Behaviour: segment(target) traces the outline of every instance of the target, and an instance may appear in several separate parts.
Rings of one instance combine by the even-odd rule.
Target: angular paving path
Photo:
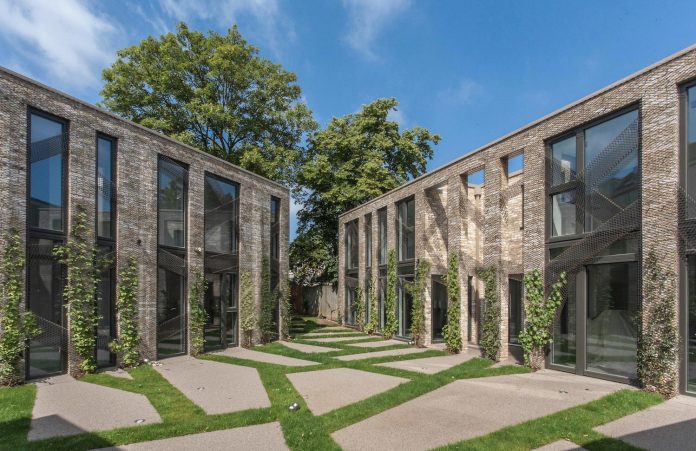
[[[32,414],[31,428],[28,434],[28,440],[36,440],[59,436],[73,435],[84,432],[91,432],[118,428],[157,423],[161,422],[160,416],[144,395],[137,394],[90,383],[78,381],[67,375],[50,378],[36,384],[37,392]],[[137,420],[146,420],[137,424]]]
[[[696,445],[696,399],[681,395],[663,403],[595,428],[599,432],[608,436],[627,442],[636,447],[658,451],[695,449]]]
[[[252,450],[288,450],[284,440],[281,428],[278,422],[216,431],[182,436],[109,448],[104,448],[98,451],[145,451],[156,450],[179,451],[194,451],[237,450],[241,451]]]
[[[297,338],[309,340],[316,342],[327,343],[347,341],[355,340],[368,339],[372,339],[372,337],[364,336],[355,336],[347,337],[341,336],[321,338],[315,338],[303,336]]]
[[[187,356],[169,358],[161,361],[159,365],[153,367],[193,402],[199,406],[208,414],[215,414],[233,412],[254,408],[270,407],[271,403],[255,368],[197,359]]]
[[[228,348],[215,354],[219,354],[235,358],[250,360],[264,363],[268,363],[294,367],[316,365],[319,363],[306,360],[299,359],[263,352],[255,351],[239,347],[235,347],[233,348]]]
[[[279,341],[280,344],[292,349],[307,353],[322,353],[338,351],[340,349],[319,346],[311,345],[300,343],[284,341]]]
[[[434,374],[465,362],[479,356],[478,352],[465,353],[408,360],[383,363],[377,365],[428,374]]]
[[[305,400],[309,408],[316,416],[370,397],[409,381],[407,379],[368,372],[346,368],[333,369],[287,374],[288,378]]]
[[[567,440],[560,440],[536,449],[535,451],[586,451],[585,448],[580,447],[576,444]]]
[[[390,346],[399,345],[408,345],[406,342],[392,339],[388,339],[390,340],[376,341],[361,343],[350,344],[349,346],[352,346],[364,348],[374,348]]]
[[[350,361],[367,359],[379,357],[405,355],[418,353],[430,350],[426,348],[420,348],[404,347],[406,348],[394,349],[390,350],[347,355],[336,357],[338,359],[344,361]]]
[[[548,370],[544,370],[533,374],[510,375],[466,380],[458,380],[441,388],[331,434],[340,446],[348,450],[360,450],[374,446],[374,440],[378,436],[380,450],[423,450],[475,437],[512,425],[523,422],[594,400],[619,389],[625,389],[626,385]]]

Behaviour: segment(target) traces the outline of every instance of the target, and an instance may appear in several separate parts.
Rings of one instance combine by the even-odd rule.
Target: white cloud
[[[402,109],[393,109],[388,111],[387,118],[388,120],[393,121],[398,123],[400,128],[405,128],[408,122],[408,118]]]
[[[400,13],[406,10],[410,6],[411,0],[343,0],[343,4],[348,13],[348,29],[344,39],[351,47],[369,59],[376,59],[376,55],[372,47],[375,40],[383,29]]]
[[[470,104],[475,97],[483,93],[483,88],[480,84],[473,80],[464,78],[453,87],[442,90],[439,94],[440,99],[445,102],[453,104],[458,104],[462,105],[466,104]]]
[[[255,25],[253,29],[265,42],[274,54],[279,54],[281,49],[287,42],[295,40],[294,28],[287,15],[283,14],[280,7],[279,0],[160,0],[163,11],[171,17],[181,21],[196,19],[213,21],[222,26],[229,28],[243,17],[248,17],[252,19]]]
[[[116,46],[113,40],[116,35],[117,28],[105,17],[92,9],[87,2],[76,0],[27,0],[20,2],[14,2],[10,0],[0,0],[0,35],[9,49],[21,55],[21,59],[28,60],[43,70],[45,74],[58,79],[69,86],[97,86],[100,79],[100,68],[109,65],[114,58]]]

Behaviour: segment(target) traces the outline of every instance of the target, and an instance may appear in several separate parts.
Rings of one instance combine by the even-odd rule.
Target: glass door
[[[443,328],[447,320],[447,308],[448,304],[447,293],[447,288],[442,279],[442,276],[434,275],[432,278],[431,310],[432,326],[432,339],[436,341],[443,339]]]

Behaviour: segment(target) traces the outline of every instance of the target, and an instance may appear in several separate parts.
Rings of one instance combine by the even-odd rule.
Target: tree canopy
[[[259,56],[259,50],[245,41],[235,25],[224,35],[212,31],[207,34],[191,30],[183,23],[179,23],[176,33],[167,33],[158,38],[148,37],[139,44],[120,50],[114,64],[103,71],[104,85],[101,105],[113,112],[266,177],[294,185],[297,171],[304,158],[303,141],[317,126],[308,107],[301,99],[301,91],[295,74]]]
[[[295,193],[303,207],[298,214],[298,237],[291,247],[291,260],[294,272],[317,275],[323,271],[322,278],[335,281],[338,244],[338,215],[396,187],[425,172],[427,161],[433,156],[433,147],[441,138],[421,126],[401,131],[398,123],[388,119],[388,113],[399,106],[395,98],[377,100],[364,106],[360,112],[333,119],[325,128],[314,133],[308,140],[307,158],[298,173],[299,190]],[[308,265],[316,265],[311,271]]]

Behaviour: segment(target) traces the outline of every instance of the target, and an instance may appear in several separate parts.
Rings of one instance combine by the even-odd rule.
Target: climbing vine
[[[24,294],[23,272],[25,260],[22,249],[22,244],[19,234],[15,229],[3,235],[3,241],[7,244],[0,265],[0,386],[14,386],[23,382],[21,367],[21,363],[24,350],[29,341],[41,333],[34,316],[31,312],[23,311],[22,307]]]
[[[459,279],[459,261],[457,253],[454,253],[449,256],[448,263],[448,272],[444,277],[447,287],[448,304],[447,309],[447,319],[446,323],[443,327],[443,336],[447,350],[451,353],[459,353],[463,346],[460,324],[460,302],[459,298],[460,294]]]
[[[386,319],[383,331],[383,335],[385,339],[389,339],[393,337],[398,328],[398,321],[396,315],[396,310],[397,296],[396,291],[397,283],[396,260],[396,253],[394,249],[390,249],[388,255],[386,296],[385,303]]]
[[[379,316],[377,301],[375,297],[375,285],[376,281],[374,279],[370,281],[368,292],[368,297],[370,313],[369,314],[369,319],[365,327],[365,331],[369,334],[372,334],[376,332],[378,328],[379,321],[378,314]]]
[[[66,244],[55,248],[53,252],[60,262],[66,266],[67,272],[63,293],[63,300],[67,308],[67,314],[69,319],[71,340],[79,360],[78,367],[72,370],[73,376],[78,376],[82,373],[93,373],[97,368],[95,351],[96,345],[96,336],[95,332],[100,318],[97,311],[99,292],[98,288],[103,270],[107,267],[110,260],[100,254],[93,239],[89,236],[88,218],[87,211],[84,206],[78,205],[74,217],[70,236]]]
[[[278,290],[280,310],[280,319],[281,323],[280,334],[281,334],[280,338],[284,340],[290,337],[290,326],[292,318],[292,311],[291,294],[289,289]],[[289,282],[286,286],[290,286]]]
[[[240,327],[242,335],[242,346],[249,348],[253,343],[253,333],[256,327],[258,320],[256,311],[254,307],[253,298],[253,290],[251,282],[251,276],[249,270],[240,270]]]
[[[363,290],[357,286],[355,296],[355,320],[358,330],[363,331],[365,326],[365,314],[364,301]]]
[[[204,308],[205,295],[208,282],[202,273],[199,271],[193,275],[193,282],[190,289],[189,294],[190,326],[191,356],[198,356],[204,352],[205,342],[205,325],[208,319],[208,316]]]
[[[501,347],[501,340],[500,327],[501,315],[497,281],[497,268],[493,265],[487,267],[477,268],[476,272],[477,276],[484,282],[485,292],[485,309],[482,322],[480,346],[483,357],[493,360],[498,360]]]
[[[413,281],[406,284],[404,288],[408,291],[412,298],[411,325],[411,332],[414,343],[418,347],[425,347],[425,302],[426,304],[425,295],[426,282],[430,271],[430,264],[426,261],[420,260],[417,266]]]
[[[546,346],[552,341],[552,326],[558,310],[562,303],[562,291],[565,287],[567,282],[566,273],[562,272],[557,280],[552,286],[548,297],[544,297],[544,285],[541,273],[538,269],[525,275],[524,279],[525,295],[525,326],[519,337],[524,353],[525,364],[532,369],[537,370],[543,368],[546,354]]]
[[[271,341],[277,332],[274,327],[273,320],[273,315],[275,306],[278,299],[277,294],[271,288],[270,263],[268,257],[264,256],[262,262],[262,275],[261,298],[261,315],[259,319],[259,326],[261,333],[261,342],[266,343]]]
[[[670,271],[663,269],[659,262],[655,252],[651,249],[645,260],[645,270],[644,275],[646,299],[641,316],[638,320],[639,328],[637,363],[638,376],[640,383],[644,389],[658,393],[666,398],[670,398],[678,394],[678,365],[679,337],[677,325],[675,275]]]
[[[120,271],[119,276],[118,290],[116,302],[117,318],[119,326],[119,334],[118,338],[109,344],[111,351],[119,355],[120,359],[121,365],[125,367],[134,367],[138,365],[140,361],[140,355],[139,350],[140,340],[138,330],[138,309],[137,296],[139,283],[138,278],[136,261],[134,257],[130,257],[127,262],[126,266]]]

